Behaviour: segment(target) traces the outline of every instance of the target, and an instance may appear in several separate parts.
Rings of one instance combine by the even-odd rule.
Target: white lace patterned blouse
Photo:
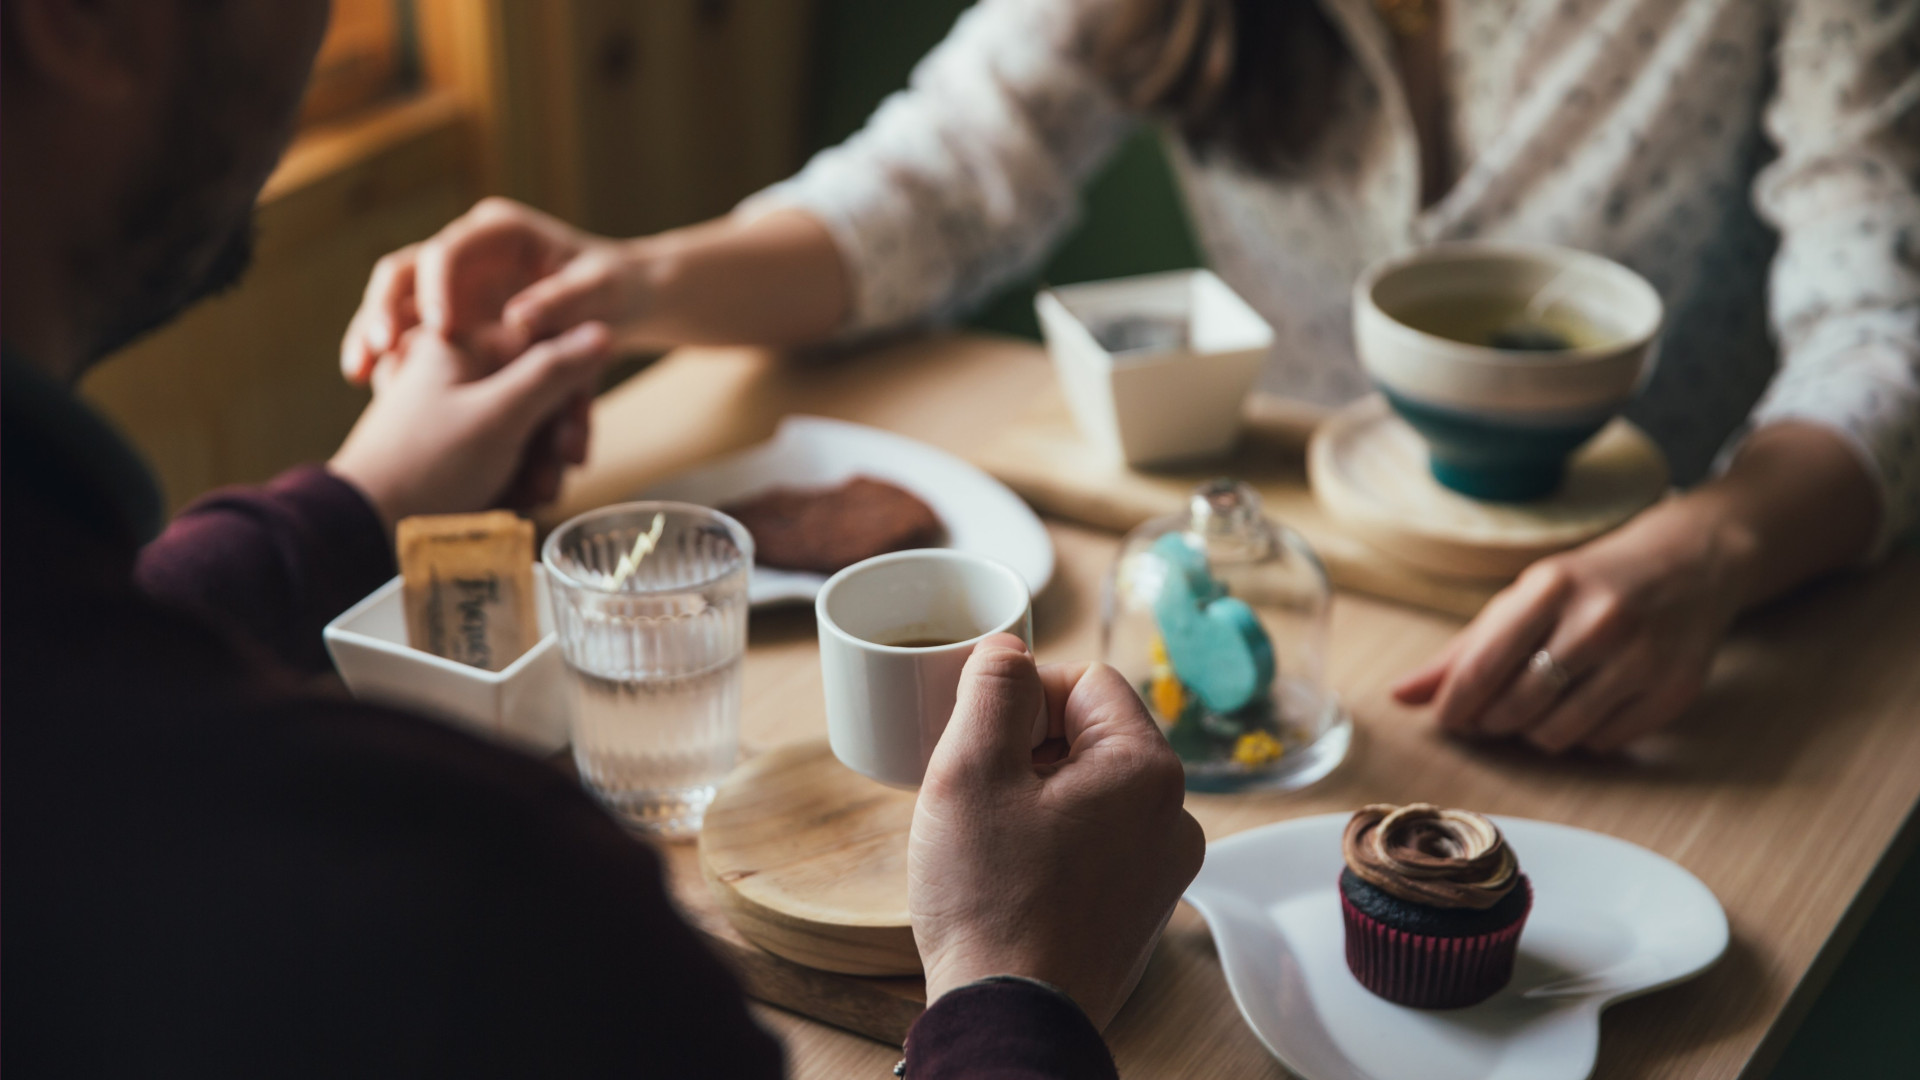
[[[1683,483],[1699,479],[1743,424],[1799,417],[1840,432],[1877,477],[1884,500],[1882,541],[1920,522],[1920,0],[1446,0],[1445,78],[1459,179],[1435,205],[1421,208],[1417,140],[1391,59],[1391,41],[1368,0],[1320,0],[1356,58],[1329,108],[1333,118],[1304,169],[1283,179],[1248,171],[1220,154],[1199,161],[1174,138],[1166,139],[1194,226],[1213,268],[1274,324],[1278,337],[1261,385],[1273,391],[1333,405],[1367,390],[1350,339],[1349,283],[1372,259],[1434,241],[1475,238],[1547,241],[1601,252],[1641,272],[1664,296],[1670,315],[1657,372],[1630,414],[1662,444]],[[805,207],[829,226],[856,282],[851,334],[954,314],[1039,262],[1076,215],[1078,190],[1135,123],[1089,64],[1094,29],[1114,0],[981,0],[856,135],[742,207],[749,215],[777,205]]]

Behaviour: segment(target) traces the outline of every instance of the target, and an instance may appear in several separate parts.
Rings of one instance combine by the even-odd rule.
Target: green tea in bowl
[[[1406,306],[1394,314],[1399,321],[1415,329],[1456,342],[1514,352],[1554,352],[1603,346],[1618,337],[1572,304],[1554,299],[1544,305],[1525,297],[1491,295],[1454,299],[1436,299]]]
[[[1420,434],[1428,447],[1431,473],[1441,484],[1475,498],[1513,503],[1546,497],[1560,485],[1567,458],[1631,401],[1651,369],[1664,308],[1656,291],[1633,271],[1597,255],[1553,246],[1489,243],[1449,243],[1381,261],[1361,275],[1354,292],[1355,343],[1362,365],[1396,412]]]

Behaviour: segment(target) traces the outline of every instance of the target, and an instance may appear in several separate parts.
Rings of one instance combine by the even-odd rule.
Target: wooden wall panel
[[[303,125],[338,119],[398,93],[401,67],[395,0],[333,0],[330,25],[316,57],[301,111]]]
[[[428,82],[459,96],[469,110],[475,129],[480,183],[487,193],[508,195],[570,219],[577,217],[577,160],[566,72],[574,60],[564,52],[565,28],[571,20],[574,0],[417,0],[423,67]]]
[[[582,61],[571,71],[580,156],[580,217],[593,228],[617,234],[638,234],[722,214],[743,196],[792,172],[802,162],[805,134],[805,92],[814,4],[802,0],[574,0],[570,52]]]
[[[429,78],[464,92],[479,118],[487,186],[600,232],[632,236],[722,214],[743,196],[788,174],[802,162],[805,144],[807,83],[815,6],[811,0],[465,0],[421,0],[420,13]]]

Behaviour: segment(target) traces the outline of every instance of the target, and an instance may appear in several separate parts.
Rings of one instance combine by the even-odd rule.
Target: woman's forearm
[[[1739,586],[1738,607],[1743,610],[1760,605],[1819,575],[1847,566],[1866,554],[1883,513],[1878,492],[1861,462],[1837,434],[1817,424],[1789,421],[1772,423],[1756,431],[1741,448],[1726,472],[1656,511],[1674,514],[1673,528],[1703,528],[1735,565]]]
[[[648,279],[653,300],[648,313],[624,336],[630,344],[662,347],[680,344],[800,345],[827,340],[846,323],[852,304],[852,282],[835,242],[823,223],[803,210],[776,210],[745,222],[730,216],[626,242],[635,265]]]

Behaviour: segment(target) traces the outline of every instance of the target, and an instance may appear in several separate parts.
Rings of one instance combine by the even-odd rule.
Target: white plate
[[[1209,845],[1204,867],[1185,897],[1208,921],[1236,1004],[1259,1038],[1286,1066],[1307,1080],[1582,1080],[1594,1069],[1601,1011],[1606,1005],[1696,976],[1719,958],[1729,942],[1727,918],[1714,896],[1695,876],[1663,857],[1620,839],[1572,827],[1524,819],[1493,818],[1510,841],[1535,891],[1534,906],[1522,934],[1514,981],[1488,1001],[1466,1009],[1428,1012],[1394,1005],[1365,991],[1346,967],[1337,880],[1342,868],[1341,836],[1350,814],[1332,814],[1292,820],[1234,835]]]
[[[1036,597],[1053,577],[1055,556],[1049,535],[1035,513],[1007,487],[960,458],[915,440],[866,426],[811,416],[789,416],[767,442],[663,481],[634,496],[717,506],[775,486],[831,486],[859,474],[896,484],[926,502],[946,529],[946,546],[997,559],[1018,571]],[[812,600],[826,579],[823,575],[755,566],[748,590],[754,606]]]

